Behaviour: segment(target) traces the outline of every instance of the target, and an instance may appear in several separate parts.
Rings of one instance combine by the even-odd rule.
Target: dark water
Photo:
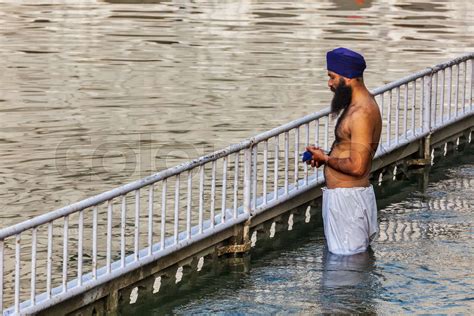
[[[299,223],[292,232],[285,231],[278,233],[274,239],[259,242],[246,262],[244,272],[233,271],[213,272],[198,276],[192,286],[184,285],[170,292],[163,290],[140,306],[128,305],[124,313],[137,312],[141,314],[245,314],[269,315],[332,313],[369,313],[389,315],[411,313],[450,314],[472,314],[474,310],[474,276],[473,272],[474,246],[474,149],[472,145],[461,152],[438,161],[431,169],[409,174],[408,178],[376,187],[379,209],[380,234],[373,246],[373,252],[347,257],[331,255],[325,249],[321,222],[313,219],[309,224]],[[189,283],[185,275],[183,283]]]
[[[398,1],[348,0],[298,1],[230,1],[88,0],[74,1],[0,0],[0,207],[0,228],[52,210],[188,160],[326,107],[330,99],[325,68],[325,52],[333,47],[348,46],[363,53],[367,60],[366,83],[371,89],[428,66],[447,60],[474,49],[474,30],[472,0],[437,1],[417,0]]]

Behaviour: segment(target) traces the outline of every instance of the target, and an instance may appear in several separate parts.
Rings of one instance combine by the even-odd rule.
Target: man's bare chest
[[[341,142],[350,141],[351,135],[349,123],[348,119],[344,117],[341,117],[336,124],[335,129],[335,139],[337,143]]]

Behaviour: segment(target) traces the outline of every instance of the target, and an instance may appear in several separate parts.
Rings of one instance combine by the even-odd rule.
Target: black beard
[[[333,90],[334,94],[333,98],[331,102],[331,115],[334,117],[338,116],[341,111],[341,110],[345,110],[351,103],[352,99],[352,89],[349,85],[348,87],[343,80],[341,80],[336,88]]]

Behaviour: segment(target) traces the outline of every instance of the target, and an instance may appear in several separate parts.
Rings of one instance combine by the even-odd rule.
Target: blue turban
[[[346,48],[341,47],[328,52],[326,57],[327,61],[327,70],[334,72],[342,76],[349,78],[353,78],[362,77],[364,71],[366,67],[366,64],[363,56],[358,53],[353,51]]]

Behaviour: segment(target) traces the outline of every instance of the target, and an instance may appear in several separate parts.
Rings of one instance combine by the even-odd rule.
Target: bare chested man
[[[335,130],[335,141],[328,156],[323,150],[315,146],[311,146],[306,149],[312,152],[312,160],[308,162],[314,167],[325,166],[324,171],[327,187],[323,188],[323,212],[324,228],[329,251],[333,253],[348,255],[366,251],[372,239],[378,231],[377,220],[377,209],[374,192],[369,180],[372,160],[379,143],[382,125],[378,104],[363,83],[363,72],[366,66],[364,58],[360,54],[344,48],[339,48],[327,53],[328,86],[335,93],[331,105],[331,113],[335,116],[339,115]]]

